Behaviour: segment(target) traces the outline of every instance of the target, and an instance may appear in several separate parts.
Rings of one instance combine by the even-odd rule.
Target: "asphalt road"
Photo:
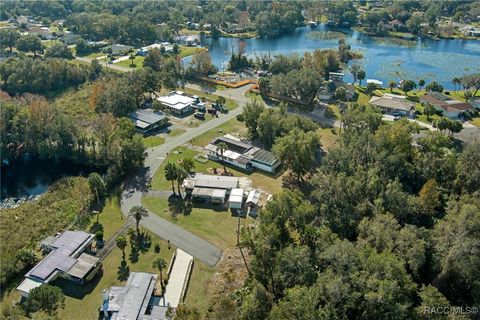
[[[126,182],[126,186],[122,194],[121,207],[123,213],[127,214],[133,206],[142,205],[142,197],[144,193],[148,193],[148,187],[153,176],[160,166],[166,157],[168,152],[170,152],[177,147],[186,143],[203,133],[214,128],[227,121],[234,118],[243,111],[243,107],[248,100],[243,94],[249,87],[243,87],[238,89],[221,91],[216,92],[217,95],[222,95],[236,101],[240,106],[226,114],[222,114],[218,117],[204,123],[197,127],[188,129],[184,134],[167,140],[164,144],[147,150],[148,154],[145,161],[144,167],[138,171],[136,175]],[[210,266],[215,266],[221,256],[222,251],[207,241],[166,220],[149,211],[149,216],[141,220],[141,225],[163,239],[168,240],[174,245]],[[193,85],[191,87],[198,90],[197,86]]]

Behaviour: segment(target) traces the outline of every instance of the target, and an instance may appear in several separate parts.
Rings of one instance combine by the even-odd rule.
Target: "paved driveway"
[[[212,129],[242,113],[244,104],[248,99],[242,95],[237,89],[232,94],[227,91],[220,92],[227,97],[237,96],[239,95],[243,97],[242,101],[237,101],[240,106],[226,114],[222,114],[218,117],[204,123],[197,127],[188,129],[186,133],[168,140],[162,145],[147,150],[148,154],[145,161],[143,168],[139,170],[137,174],[126,182],[125,188],[122,194],[121,207],[123,213],[127,214],[133,206],[140,205],[143,194],[148,192],[148,187],[149,183],[169,152],[179,146],[188,142],[193,138],[207,131]],[[163,239],[168,240],[177,247],[181,249],[207,264],[211,266],[215,266],[221,256],[221,250],[208,242],[182,228],[175,225],[153,213],[151,211],[148,216],[141,221],[142,226],[154,233]],[[247,90],[247,87],[243,87],[243,92]]]

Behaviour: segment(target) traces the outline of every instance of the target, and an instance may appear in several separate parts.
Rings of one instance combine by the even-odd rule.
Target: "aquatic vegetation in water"
[[[393,37],[372,37],[372,38],[375,42],[390,45],[395,45],[409,47],[413,47],[417,46],[417,41],[413,40],[402,39]],[[422,46],[427,46],[423,44],[422,44]]]
[[[346,38],[347,35],[341,32],[335,31],[313,31],[309,33],[308,33],[307,37],[308,37],[315,40],[329,40],[342,39]]]

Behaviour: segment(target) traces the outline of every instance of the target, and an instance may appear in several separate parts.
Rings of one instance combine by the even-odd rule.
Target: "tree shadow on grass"
[[[125,281],[128,279],[130,271],[129,267],[126,261],[124,260],[122,260],[117,272],[117,279],[121,281]]]
[[[94,234],[99,231],[104,231],[103,225],[101,223],[97,222],[95,222],[90,228],[90,232]]]
[[[63,278],[58,278],[51,284],[60,288],[65,296],[66,296],[81,300],[87,295],[93,292],[96,287],[101,279],[103,275],[103,269],[100,269],[92,280],[84,284],[80,284]]]
[[[190,215],[193,206],[192,205],[191,201],[188,199],[182,199],[181,197],[173,196],[174,195],[170,196],[168,200],[169,206],[169,212],[171,216],[175,219],[179,214],[186,216]]]

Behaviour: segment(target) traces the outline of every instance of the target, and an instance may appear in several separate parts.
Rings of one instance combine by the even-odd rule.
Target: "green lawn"
[[[339,135],[339,129],[337,128],[321,128],[317,130],[322,147],[322,149],[328,151],[336,147],[338,147],[340,138]]]
[[[237,234],[236,234],[238,219],[232,216],[230,212],[224,210],[221,206],[214,210],[209,207],[204,208],[194,207],[189,215],[179,215],[175,218],[172,218],[168,210],[168,200],[163,198],[153,197],[144,197],[142,201],[146,208],[163,218],[193,233],[220,248],[228,248],[236,245]],[[246,223],[246,219],[241,219],[242,224]]]
[[[185,302],[187,306],[197,307],[203,319],[207,312],[213,292],[211,287],[209,283],[217,271],[198,260],[195,260],[193,270],[189,284],[187,289],[187,293],[185,298]]]
[[[129,59],[116,63],[117,65],[130,68],[135,68],[135,69],[144,67],[143,66],[143,62],[145,58],[146,57],[140,56],[135,56],[135,58],[133,62],[135,66],[133,67],[131,66],[132,60]]]
[[[469,121],[470,123],[478,127],[480,127],[480,117],[476,117]]]
[[[43,47],[44,46],[46,48],[53,46],[55,44],[61,44],[63,43],[59,40],[42,40],[41,42]]]
[[[103,289],[108,289],[112,286],[125,284],[125,282],[118,279],[122,261],[122,252],[116,247],[103,263],[103,274],[99,275],[89,283],[85,285],[78,285],[62,279],[56,281],[56,285],[60,286],[64,292],[66,297],[64,309],[58,311],[58,315],[59,319],[80,320],[98,320],[98,309],[101,303],[101,294]],[[174,251],[173,246],[169,251],[166,241],[161,240],[152,234],[152,244],[149,250],[144,253],[139,253],[138,261],[133,264],[130,260],[131,248],[130,243],[125,251],[126,255],[126,262],[130,272],[138,271],[155,273],[159,271],[152,267],[152,261],[159,255],[165,258],[168,264]],[[156,243],[160,244],[161,249],[159,254],[154,252],[154,246]]]
[[[172,137],[178,136],[186,132],[186,130],[178,128],[176,128],[174,129],[169,132],[169,136]]]
[[[231,173],[235,176],[246,176],[252,180],[252,185],[253,187],[262,189],[267,192],[272,194],[282,192],[282,175],[285,173],[282,171],[273,176],[258,172],[254,172],[249,174],[241,172],[227,166],[227,171]],[[186,157],[193,158],[200,152],[184,147],[177,147],[174,151],[170,152],[166,159],[154,175],[151,184],[153,190],[171,190],[171,183],[165,179],[164,173],[164,169],[167,162],[173,162],[175,163]],[[195,161],[195,172],[203,173],[207,173],[209,168],[222,168],[221,164],[210,160],[202,164],[200,161]]]
[[[163,137],[157,136],[150,136],[148,137],[144,137],[143,140],[145,147],[149,148],[161,145],[162,144],[166,141],[165,140]]]
[[[428,120],[426,115],[423,114],[424,107],[420,104],[422,103],[416,103],[416,107],[415,105],[416,111],[420,112],[420,114],[416,116],[416,120],[429,124],[432,124],[433,121],[441,119],[442,117],[436,114],[435,114],[430,117],[430,120]]]
[[[99,221],[97,222],[97,215],[92,215],[90,223],[88,227],[87,226],[87,231],[94,233],[97,231],[102,230],[104,233],[104,239],[107,240],[117,232],[125,222],[124,218],[120,209],[119,197],[115,195],[105,200],[105,204],[99,214]]]
[[[184,46],[179,46],[180,48],[180,52],[179,56],[182,58],[193,55],[199,52],[205,51],[207,49],[203,48],[194,47]]]
[[[192,144],[198,146],[205,146],[215,138],[222,136],[226,134],[232,134],[241,137],[247,135],[247,129],[243,123],[234,118],[222,124],[217,127],[206,132],[197,137],[191,141]],[[223,132],[219,132],[220,129]]]

